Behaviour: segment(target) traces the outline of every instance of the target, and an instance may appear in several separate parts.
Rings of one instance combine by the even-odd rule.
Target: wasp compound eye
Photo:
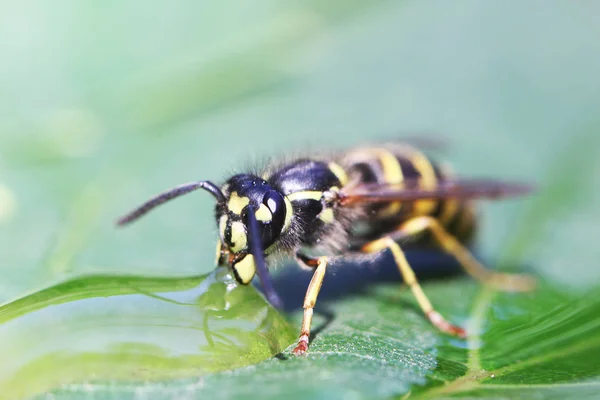
[[[267,247],[271,245],[279,236],[283,229],[286,217],[286,210],[285,201],[281,193],[275,190],[270,190],[263,196],[263,203],[257,212],[257,218],[262,225],[262,237],[263,245]]]
[[[283,226],[285,220],[286,214],[286,208],[284,199],[281,193],[275,190],[271,190],[265,194],[263,200],[263,204],[267,206],[272,215],[272,219],[271,223],[273,224],[274,231],[280,232]]]

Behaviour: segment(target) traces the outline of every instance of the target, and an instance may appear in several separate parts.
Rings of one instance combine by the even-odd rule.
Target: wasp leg
[[[328,262],[328,257],[309,258],[302,255],[298,254],[299,261],[303,264],[312,268],[316,268],[306,293],[303,308],[304,308],[304,312],[300,335],[297,346],[292,352],[296,355],[305,355],[308,349],[313,312],[314,307],[316,303],[317,297],[320,291],[325,274]]]
[[[416,278],[413,270],[407,261],[403,251],[398,244],[391,237],[387,236],[368,243],[362,247],[362,251],[368,253],[380,252],[389,249],[392,254],[404,281],[410,288],[422,310],[434,326],[445,333],[465,338],[466,334],[465,330],[448,322],[442,315],[435,311],[431,303],[424,293]]]
[[[504,291],[531,291],[535,286],[535,279],[528,275],[501,273],[490,271],[478,262],[468,249],[459,242],[456,238],[446,231],[442,225],[435,219],[431,217],[423,216],[421,217],[416,217],[402,224],[398,232],[405,236],[411,236],[417,234],[426,230],[430,231],[444,250],[455,257],[467,273],[476,279],[484,283]]]

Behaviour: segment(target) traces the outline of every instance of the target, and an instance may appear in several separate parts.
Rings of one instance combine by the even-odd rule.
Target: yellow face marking
[[[256,270],[255,261],[254,263],[254,258],[251,254],[247,254],[240,262],[234,264],[233,267],[237,276],[241,282],[241,283],[245,284],[249,284],[252,280],[255,274]]]
[[[321,200],[321,198],[323,194],[323,192],[319,191],[301,191],[297,192],[294,192],[285,197],[291,202],[294,201],[311,199],[314,200]]]
[[[264,222],[268,222],[272,220],[272,214],[268,207],[264,204],[261,204],[259,208],[256,212],[255,215],[257,220],[260,221]]]
[[[231,223],[231,239],[232,245],[229,249],[233,252],[236,253],[246,248],[247,242],[247,237],[245,225],[241,222],[236,221],[236,222]]]
[[[219,260],[221,256],[221,248],[222,244],[220,240],[218,240],[216,246],[216,254],[215,265],[217,265],[219,264]]]
[[[325,223],[332,223],[334,220],[334,213],[332,208],[325,208],[317,217]]]
[[[240,215],[244,207],[245,207],[249,204],[250,200],[248,197],[241,197],[236,193],[238,192],[232,192],[229,199],[228,204],[228,208],[232,213]]]
[[[225,215],[224,215],[220,217],[219,222],[219,232],[221,240],[223,241],[225,237],[225,230],[227,225],[228,217]]]
[[[328,166],[331,172],[337,177],[340,182],[341,185],[344,186],[346,185],[348,181],[348,177],[344,169],[338,164],[334,162],[329,162]]]
[[[281,231],[286,231],[290,226],[292,221],[293,211],[293,207],[290,201],[287,197],[284,197],[285,206],[286,210],[286,215],[283,230]]]

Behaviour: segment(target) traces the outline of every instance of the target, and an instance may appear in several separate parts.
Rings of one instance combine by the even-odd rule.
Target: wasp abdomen
[[[348,174],[350,182],[354,185],[367,184],[395,185],[408,189],[434,189],[439,183],[451,178],[451,172],[434,161],[421,152],[409,146],[399,145],[391,145],[387,147],[355,149],[348,152],[340,158],[340,163]],[[373,204],[367,206],[364,213],[367,224],[362,224],[368,228],[361,231],[360,236],[367,238],[373,238],[394,230],[406,219],[421,216],[431,216],[439,220],[450,231],[464,241],[469,240],[473,232],[474,222],[472,205],[468,202],[451,199],[441,200],[421,200],[406,202],[393,202],[386,204]]]

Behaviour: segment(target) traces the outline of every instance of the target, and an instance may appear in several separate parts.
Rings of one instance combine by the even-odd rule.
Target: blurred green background
[[[0,4],[0,301],[4,302],[71,277],[101,273],[180,277],[212,271],[216,228],[212,216],[213,200],[207,195],[188,196],[162,209],[129,229],[117,231],[113,227],[114,218],[153,193],[186,181],[201,179],[220,180],[270,156],[311,149],[334,148],[422,135],[449,140],[450,149],[443,154],[461,175],[499,177],[535,182],[541,187],[536,198],[486,205],[478,249],[487,257],[526,264],[547,281],[578,294],[596,287],[600,278],[599,251],[600,150],[600,33],[598,1],[546,2],[289,1],[177,2],[108,1],[100,3],[69,1],[46,2],[33,0]]]

